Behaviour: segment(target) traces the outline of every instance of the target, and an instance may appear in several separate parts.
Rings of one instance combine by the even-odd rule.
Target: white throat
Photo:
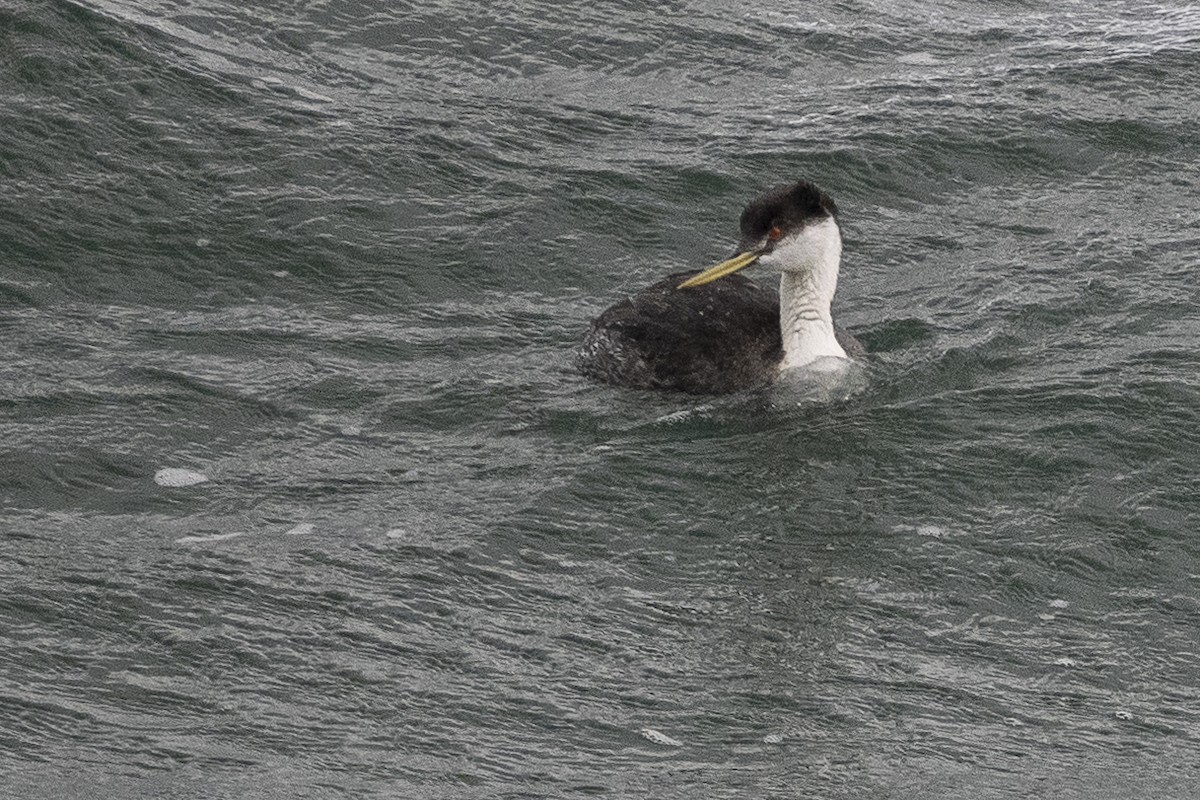
[[[781,366],[783,370],[806,366],[823,358],[849,358],[837,340],[831,313],[831,305],[836,290],[842,245],[839,228],[835,220],[830,217],[817,224],[807,226],[797,235],[784,241],[760,261],[781,270],[780,297],[781,332],[784,352]]]

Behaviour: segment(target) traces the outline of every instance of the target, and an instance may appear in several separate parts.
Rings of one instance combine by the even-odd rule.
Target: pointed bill
[[[760,253],[752,251],[747,251],[714,266],[692,277],[678,285],[678,289],[692,288],[706,284],[738,271],[754,263],[760,257]]]

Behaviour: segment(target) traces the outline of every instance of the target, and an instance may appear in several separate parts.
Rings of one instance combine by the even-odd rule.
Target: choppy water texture
[[[586,797],[1193,798],[1200,784],[1200,368],[1197,300],[1200,14],[1192,4],[1041,2],[638,3],[151,0],[0,1],[0,794],[8,797],[489,798]],[[848,249],[835,310],[878,353],[864,390],[840,402],[809,402],[784,390],[710,401],[593,386],[572,372],[570,356],[590,317],[635,286],[729,253],[741,204],[768,186],[801,176],[823,185],[841,205]]]

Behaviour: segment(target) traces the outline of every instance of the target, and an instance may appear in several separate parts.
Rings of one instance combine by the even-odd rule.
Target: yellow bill
[[[760,257],[760,253],[752,251],[747,251],[707,269],[700,273],[679,284],[677,288],[681,289],[697,287],[709,283],[738,271],[754,263]]]

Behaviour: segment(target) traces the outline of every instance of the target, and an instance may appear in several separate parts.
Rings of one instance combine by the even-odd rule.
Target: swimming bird
[[[833,325],[831,304],[837,285],[842,247],[837,208],[831,196],[804,180],[772,189],[747,205],[740,218],[741,240],[735,256],[699,273],[677,272],[605,310],[592,324],[578,352],[576,364],[585,376],[617,386],[681,391],[696,394],[719,394],[766,386],[777,380],[784,371],[814,365],[822,360],[866,356],[866,350],[851,334]],[[755,263],[780,274],[779,291],[762,287],[737,272]]]

